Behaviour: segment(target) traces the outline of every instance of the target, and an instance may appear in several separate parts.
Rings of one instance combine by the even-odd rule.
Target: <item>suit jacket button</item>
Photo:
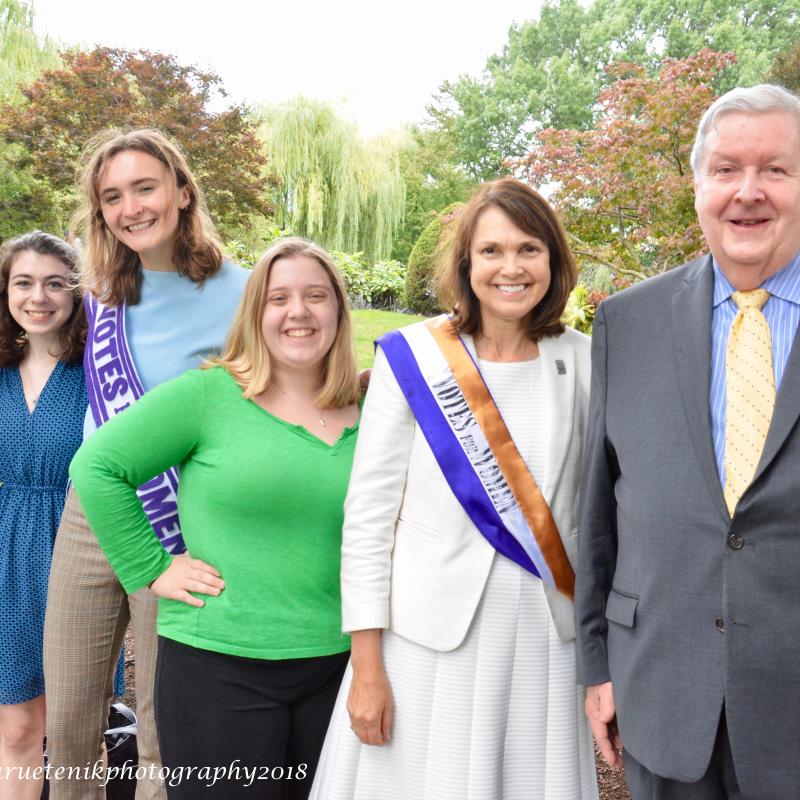
[[[722,633],[724,633],[725,629],[725,623],[723,619],[718,617],[715,621],[715,625],[718,631]]]
[[[744,544],[744,537],[739,534],[732,533],[728,537],[727,542],[730,549],[735,550],[739,550],[743,548]]]

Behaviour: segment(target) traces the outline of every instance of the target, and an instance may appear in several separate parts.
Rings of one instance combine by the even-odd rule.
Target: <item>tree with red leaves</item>
[[[191,167],[203,187],[212,217],[224,230],[245,223],[251,214],[267,214],[272,211],[265,192],[269,179],[266,175],[266,161],[245,107],[236,104],[216,113],[209,110],[210,101],[227,96],[217,75],[191,66],[181,66],[172,55],[98,47],[90,52],[63,52],[63,68],[45,71],[35,82],[21,88],[24,101],[0,106],[0,136],[6,143],[20,145],[18,167],[28,167],[36,177],[45,179],[57,191],[71,192],[79,155],[89,138],[105,128],[156,127],[175,140],[184,149]]]
[[[688,261],[704,250],[702,234],[695,218],[692,174],[688,161],[699,118],[714,99],[714,82],[736,59],[733,54],[704,50],[686,59],[666,59],[657,76],[651,78],[643,66],[620,62],[608,68],[615,82],[600,95],[595,126],[588,130],[558,130],[550,128],[537,133],[534,150],[512,165],[534,186],[543,188],[561,213],[569,231],[574,252],[584,267],[603,265],[616,276],[618,285],[633,282]]]

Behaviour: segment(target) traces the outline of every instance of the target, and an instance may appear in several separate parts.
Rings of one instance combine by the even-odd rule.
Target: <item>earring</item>
[[[23,329],[17,335],[15,338],[15,344],[22,350],[27,344],[28,339],[27,334]]]

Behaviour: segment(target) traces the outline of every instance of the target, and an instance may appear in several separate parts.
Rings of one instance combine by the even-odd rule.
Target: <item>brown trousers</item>
[[[44,663],[47,716],[47,748],[51,771],[50,800],[103,800],[105,793],[100,781],[91,776],[93,766],[101,756],[101,744],[113,688],[113,680],[119,652],[128,623],[132,622],[135,640],[137,739],[140,766],[149,774],[137,783],[136,800],[166,800],[163,782],[158,779],[160,759],[153,714],[153,694],[157,648],[156,623],[156,597],[148,588],[127,596],[89,527],[74,491],[70,489],[56,539],[49,582],[44,638]],[[53,778],[58,767],[77,767],[88,771],[89,778]]]

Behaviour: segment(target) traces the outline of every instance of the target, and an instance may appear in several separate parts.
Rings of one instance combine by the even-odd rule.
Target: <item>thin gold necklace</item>
[[[323,428],[326,427],[326,423],[321,414],[296,398],[290,395],[284,390],[278,387],[280,392],[292,401],[296,403],[316,418],[319,423]]]
[[[50,377],[48,373],[48,375],[36,393],[32,397],[30,403],[30,409],[32,413],[35,410],[40,399],[42,393]],[[26,377],[21,367],[20,367],[19,372],[23,390],[23,395],[25,394],[26,384]],[[31,392],[35,392],[32,381],[28,377],[27,381],[29,385]]]

